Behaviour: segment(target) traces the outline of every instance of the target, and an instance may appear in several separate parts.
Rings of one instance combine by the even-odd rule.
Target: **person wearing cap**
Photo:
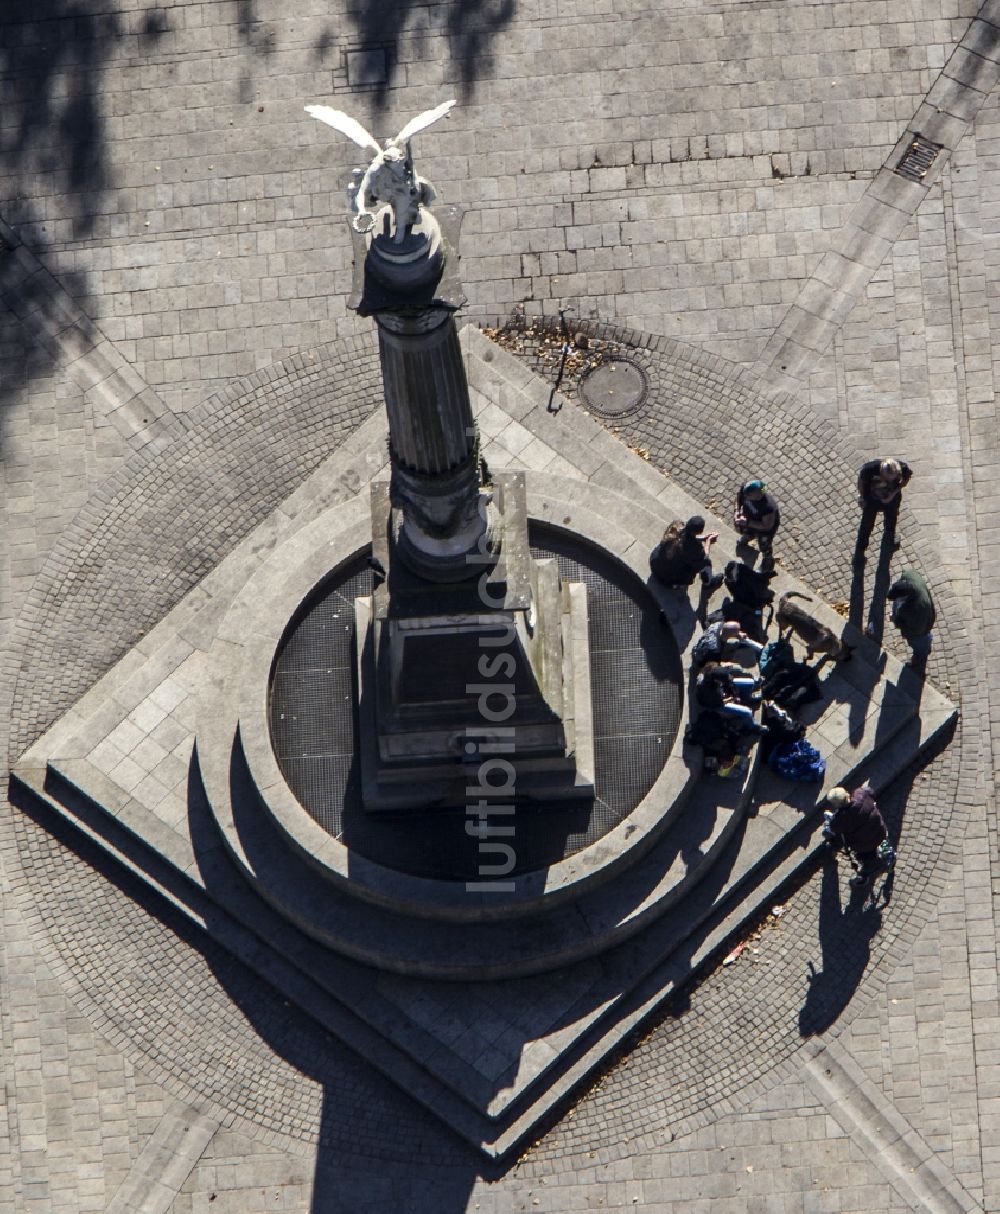
[[[705,531],[705,518],[696,515],[688,519],[686,524],[676,520],[667,527],[661,541],[651,553],[649,560],[651,572],[664,585],[674,587],[690,587],[696,577],[700,577],[704,586],[711,590],[722,584],[722,574],[713,576],[709,550],[718,538],[718,533]]]
[[[734,525],[741,537],[738,546],[747,546],[755,540],[762,556],[761,571],[773,571],[774,563],[772,548],[773,539],[780,523],[780,514],[776,500],[762,479],[749,479],[742,485],[737,494],[733,518]]]
[[[903,488],[910,482],[912,471],[907,464],[895,459],[874,459],[864,463],[859,472],[857,485],[858,491],[858,503],[862,508],[862,515],[858,530],[854,560],[855,565],[862,564],[877,515],[882,513],[884,534],[895,552],[900,546],[895,532]]]
[[[851,793],[842,786],[833,787],[823,800],[830,810],[825,815],[824,838],[831,842],[841,840],[855,855],[861,868],[850,881],[852,887],[862,886],[872,878],[884,864],[879,849],[887,839],[888,832],[870,785],[865,783]]]

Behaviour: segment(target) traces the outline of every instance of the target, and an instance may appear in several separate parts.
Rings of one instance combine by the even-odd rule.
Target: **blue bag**
[[[801,740],[779,744],[772,752],[768,760],[769,765],[776,773],[784,778],[801,782],[814,783],[822,783],[825,774],[826,764],[819,751],[806,740]]]

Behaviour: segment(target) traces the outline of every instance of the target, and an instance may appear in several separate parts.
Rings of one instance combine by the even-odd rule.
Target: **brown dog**
[[[797,592],[786,592],[779,600],[776,616],[780,632],[794,632],[806,646],[807,660],[818,654],[836,661],[845,661],[850,659],[853,649],[835,635],[832,630],[815,619],[799,606],[789,600],[799,597],[811,602],[810,598]]]

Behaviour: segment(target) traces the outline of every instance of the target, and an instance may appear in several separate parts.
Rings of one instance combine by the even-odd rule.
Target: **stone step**
[[[821,838],[822,816],[819,810],[807,816],[798,815],[784,824],[748,817],[745,832],[735,834],[709,877],[684,900],[653,923],[648,930],[605,958],[605,980],[610,988],[654,957],[639,984],[608,1006],[603,1019],[589,1028],[589,1040],[580,1042],[558,1079],[551,1080],[543,1096],[547,1107],[557,1107],[584,1088],[595,1069],[605,1067],[623,1042],[639,1032],[667,1001],[731,946],[812,866],[818,863],[827,849]],[[921,715],[919,733],[915,738],[901,731],[864,770],[844,775],[848,785],[864,773],[878,793],[889,787],[924,752],[941,741],[953,727],[958,715],[954,706],[944,702]],[[540,1116],[537,1105],[525,1104],[492,1142],[492,1150],[500,1156],[513,1150],[528,1137]],[[902,855],[896,869],[905,878],[906,855]]]
[[[47,774],[45,770],[28,766],[11,771],[11,803],[62,837],[70,847],[95,845],[112,864],[130,873],[173,911],[202,931],[389,1078],[462,1137],[476,1146],[494,1136],[491,1120],[420,1063],[420,1054],[394,1046],[390,1036],[378,1030],[378,1017],[370,1016],[371,999],[367,972],[344,961],[337,968],[337,984],[316,981],[329,972],[328,954],[259,899],[229,864],[220,845],[203,866],[215,895],[210,896],[201,880],[185,873],[132,828],[140,824],[117,818],[93,802],[71,779]],[[365,1013],[351,1011],[351,994],[357,1006],[367,1008]]]

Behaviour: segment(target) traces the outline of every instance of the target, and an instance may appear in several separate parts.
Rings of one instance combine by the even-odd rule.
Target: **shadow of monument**
[[[318,1124],[305,1132],[316,1141],[311,1214],[352,1214],[384,1196],[381,1208],[392,1209],[398,1204],[391,1177],[394,1162],[404,1171],[414,1196],[413,1209],[441,1210],[442,1214],[465,1212],[469,1193],[482,1169],[476,1153],[437,1121],[403,1090],[280,991],[232,957],[213,948],[204,953],[219,983],[264,1044],[305,1078],[322,1086],[322,1108]],[[200,875],[207,891],[205,919],[208,935],[226,941],[233,933],[232,918],[219,907],[241,905],[243,922],[252,921],[254,934],[262,940],[287,940],[287,922],[248,886],[223,846],[207,801],[194,755],[189,776],[189,825]],[[377,981],[377,971],[339,955],[335,962],[345,982]],[[418,1205],[422,1178],[413,1161],[432,1161],[434,1204]]]
[[[304,1124],[281,1090],[262,1091],[241,1031],[226,1054],[200,1050],[197,1039],[190,1042],[190,1065],[179,1079],[193,1089],[190,1098],[178,1091],[179,1099],[213,1098],[224,1111],[257,1123],[271,1138],[266,1149],[281,1151],[281,1134],[317,1144],[310,1214],[355,1214],[362,1209],[426,1211],[430,1214],[465,1214],[470,1189],[481,1174],[475,1155],[362,1058],[323,1029],[268,982],[233,955],[225,942],[233,924],[210,905],[198,904],[208,928],[207,932],[66,818],[23,790],[13,789],[10,801],[57,841],[184,945],[198,954],[225,995],[256,1037],[291,1069],[290,1081],[319,1085],[323,1091],[317,1124]],[[157,1044],[157,1027],[182,1000],[191,998],[190,987],[177,988],[170,974],[162,975],[163,993],[152,1007],[137,1010],[136,1031],[129,1030],[128,1015],[120,1026],[131,1042],[122,1051],[144,1073],[147,1051],[161,1068],[171,1064]],[[108,818],[77,793],[73,809],[87,825],[105,832]],[[157,875],[181,902],[191,902],[191,885],[164,865]],[[370,1196],[390,1187],[386,1175],[395,1167],[403,1178],[392,1201],[371,1205]],[[135,861],[145,868],[150,858],[139,854],[144,845],[133,840]],[[121,831],[114,839],[129,854],[128,832]],[[222,854],[212,862],[220,874],[227,860]],[[428,1176],[422,1176],[418,1161],[427,1161]],[[241,1134],[238,1121],[229,1128]]]
[[[396,1015],[406,1016],[407,1003],[425,1008],[429,1002],[440,1001],[446,1009],[455,992],[460,1000],[510,1016],[514,1036],[525,1030],[525,1041],[552,1036],[599,1013],[609,998],[608,976],[617,975],[626,991],[633,977],[634,941],[626,941],[605,955],[537,976],[494,981],[452,983],[384,974],[361,963],[339,955],[332,958],[339,973],[348,976],[349,984],[368,983],[380,999],[390,998],[397,1005]],[[248,887],[223,848],[194,762],[190,778],[189,820],[199,871],[209,893],[209,931],[223,930],[225,916],[211,908],[217,903],[232,904],[234,897],[252,910],[260,937],[267,940],[268,924],[277,921],[277,914]],[[690,932],[691,914],[707,914],[726,883],[739,853],[742,825],[720,858],[675,909],[646,929],[658,931],[662,939],[675,931],[682,941],[672,954],[671,968],[688,966],[710,929],[709,923]],[[698,857],[698,840],[706,835],[694,821],[689,830],[678,837],[676,848],[655,865],[639,862],[631,878],[635,889],[651,889],[660,873],[678,853],[693,863]],[[242,987],[231,992],[250,1022],[261,1032],[270,1047],[301,1067],[301,1054],[290,1050],[283,1033],[277,1033],[266,1017],[261,1017]],[[517,1157],[497,1164],[474,1154],[435,1122],[434,1133],[455,1144],[462,1157],[471,1158],[467,1178],[501,1176]],[[489,1096],[499,1096],[514,1080],[520,1061],[520,1045],[512,1054],[509,1064],[489,1078]],[[325,1098],[323,1121],[333,1142],[334,1127],[343,1125],[344,1112],[332,1087]],[[336,1168],[321,1155],[317,1156],[317,1182],[336,1184]],[[582,1055],[589,1039],[585,1031],[566,1056],[570,1060]],[[449,1183],[456,1200],[468,1189],[454,1178]],[[550,992],[561,987],[569,993],[561,1006]],[[562,1100],[549,1125],[563,1116],[566,1100]],[[314,1210],[341,1209],[335,1202],[329,1206],[314,1204]],[[260,851],[265,854],[269,843],[262,837]],[[481,1087],[486,1080],[481,1072],[475,1076]],[[367,913],[363,904],[358,903],[358,914]],[[220,982],[227,983],[226,973],[219,972]],[[624,1005],[628,1008],[631,995],[624,995]],[[432,1208],[449,1211],[448,1204]],[[233,790],[241,796],[246,788]]]

